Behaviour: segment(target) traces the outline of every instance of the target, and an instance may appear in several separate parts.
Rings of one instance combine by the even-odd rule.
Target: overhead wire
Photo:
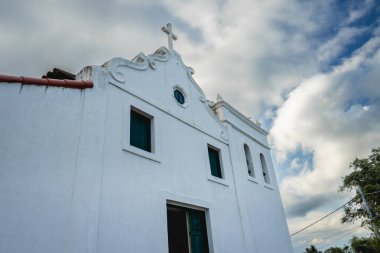
[[[360,225],[353,227],[339,232],[324,238],[321,239],[326,240],[333,237],[347,232],[352,230],[357,229],[361,227]]]
[[[360,225],[353,227],[352,227],[348,229],[342,230],[338,232],[328,236],[324,238],[321,238],[322,242],[317,243],[319,242],[313,244],[313,245],[318,246],[323,248],[327,246],[326,245],[331,243],[332,242],[326,243],[319,245],[326,240],[336,236],[348,234],[346,233],[348,232],[362,227]],[[309,243],[307,243],[300,246],[299,246],[295,249],[300,249],[309,245]]]
[[[336,242],[345,236],[349,234],[350,231],[362,228],[361,226],[357,226],[343,231],[339,233],[335,234],[323,239],[324,240],[326,240],[333,237],[338,236],[340,236],[333,241],[327,242],[323,243],[325,244],[320,245],[320,244],[318,245],[320,249],[320,250],[324,250],[327,246],[333,244],[331,243]]]
[[[330,228],[332,229],[316,230],[311,231],[307,231],[303,233],[301,234],[303,235],[298,235],[297,239],[298,238],[300,238],[309,236],[313,234],[329,233],[336,232],[341,230],[341,228]]]
[[[331,215],[339,210],[348,204],[356,198],[359,196],[355,196],[352,198],[347,202],[334,210],[321,218],[305,227],[291,234],[291,236],[293,236],[305,230],[321,221]],[[368,195],[373,194],[380,193],[380,189],[379,191],[377,191],[366,193],[363,195]]]
[[[355,195],[355,197],[351,199],[347,202],[334,210],[321,218],[305,227],[299,230],[292,234],[290,235],[293,236],[301,232],[314,225],[331,215],[339,210],[345,206],[349,203],[355,198],[357,197]]]

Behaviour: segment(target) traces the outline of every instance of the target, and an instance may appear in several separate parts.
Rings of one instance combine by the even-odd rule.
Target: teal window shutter
[[[131,110],[130,125],[130,145],[131,145],[136,147],[151,153],[151,118],[148,117],[137,112],[133,110]]]
[[[222,178],[221,168],[219,151],[209,146],[208,148],[209,162],[210,162],[211,174],[216,177]]]

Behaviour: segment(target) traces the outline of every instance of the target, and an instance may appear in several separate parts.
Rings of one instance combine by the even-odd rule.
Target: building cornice
[[[255,123],[253,122],[247,117],[241,113],[228,103],[225,101],[221,99],[212,105],[212,109],[215,110],[221,107],[225,107],[228,110],[235,116],[243,122],[260,133],[265,135],[266,137],[269,133],[268,132]],[[230,124],[234,124],[230,121],[229,122]],[[224,119],[220,119],[223,121],[224,121]]]

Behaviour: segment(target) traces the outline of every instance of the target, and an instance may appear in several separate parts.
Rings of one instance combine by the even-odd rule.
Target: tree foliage
[[[350,165],[352,172],[343,178],[343,185],[338,189],[343,192],[348,192],[356,190],[359,185],[362,189],[375,220],[378,228],[380,224],[379,219],[380,215],[380,193],[374,193],[380,191],[380,148],[378,147],[373,149],[368,158],[360,159],[356,158]],[[373,226],[371,225],[371,221],[367,212],[363,204],[363,202],[358,192],[356,196],[349,204],[347,204],[344,210],[344,215],[341,221],[345,223],[357,221],[361,221],[362,226],[373,231]]]
[[[344,215],[341,221],[345,223],[360,221],[362,226],[374,232],[374,227],[372,224],[373,221],[378,229],[380,226],[380,147],[378,147],[373,149],[368,158],[360,159],[356,158],[350,165],[350,170],[353,170],[347,176],[343,177],[343,185],[338,188],[342,192],[349,192],[356,191],[356,196],[345,206]],[[377,237],[365,238],[359,238],[355,236],[350,241],[350,245],[342,248],[338,247],[332,247],[324,251],[324,253],[380,253],[380,241],[375,238]],[[373,216],[374,220],[371,220],[366,210],[359,192],[357,190],[359,186],[362,189]],[[313,244],[310,247],[305,249],[304,253],[322,253]]]
[[[359,238],[355,236],[351,239],[351,248],[353,253],[379,253],[380,251],[379,252],[380,249],[379,244],[375,238]]]
[[[304,253],[322,253],[322,252],[317,250],[317,248],[313,245],[312,245],[308,248],[306,248]]]
[[[324,253],[344,253],[348,252],[348,247],[346,250],[339,247],[332,247],[324,251]]]

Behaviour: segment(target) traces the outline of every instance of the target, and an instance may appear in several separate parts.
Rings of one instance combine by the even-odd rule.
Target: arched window
[[[254,177],[255,177],[255,174],[253,164],[251,153],[249,148],[247,144],[244,144],[244,149],[246,162],[249,176]]]
[[[265,159],[263,154],[260,154],[260,158],[262,169],[264,179],[265,183],[270,184],[270,180],[267,167]]]

